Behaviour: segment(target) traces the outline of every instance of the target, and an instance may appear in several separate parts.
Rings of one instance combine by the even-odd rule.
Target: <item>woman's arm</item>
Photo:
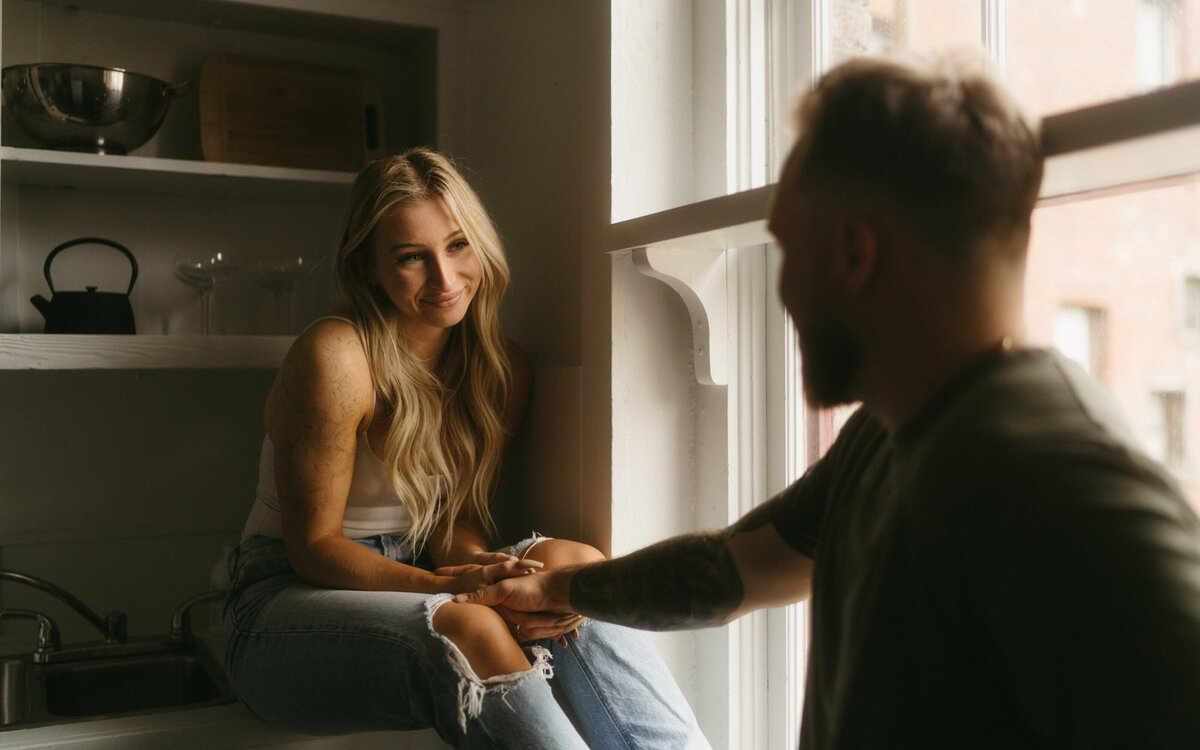
[[[265,416],[267,429],[275,448],[275,467],[284,540],[290,562],[301,579],[313,585],[335,588],[412,591],[426,593],[465,591],[472,581],[503,578],[501,569],[464,576],[441,576],[390,560],[345,537],[341,528],[353,471],[359,435],[372,415],[374,394],[366,358],[354,327],[342,321],[328,320],[314,325],[299,338],[285,359],[268,398]]]

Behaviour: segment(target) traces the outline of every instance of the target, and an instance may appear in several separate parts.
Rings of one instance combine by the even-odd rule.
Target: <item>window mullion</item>
[[[1008,15],[1008,0],[981,0],[983,46],[995,63],[998,70],[1003,72],[1007,70],[1007,37]]]

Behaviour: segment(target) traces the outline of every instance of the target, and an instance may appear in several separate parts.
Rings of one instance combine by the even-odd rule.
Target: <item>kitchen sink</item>
[[[166,652],[99,658],[62,663],[38,664],[27,655],[0,657],[0,730],[24,728],[31,726],[232,703],[235,699],[221,668],[201,644],[197,643],[183,649]]]

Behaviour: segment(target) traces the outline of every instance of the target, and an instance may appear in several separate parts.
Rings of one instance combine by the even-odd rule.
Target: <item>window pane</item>
[[[1146,447],[1150,455],[1172,468],[1179,470],[1186,470],[1186,411],[1185,394],[1180,391],[1158,391],[1151,394],[1151,399],[1146,442]]]
[[[1184,297],[1183,326],[1185,332],[1195,334],[1200,332],[1200,277],[1188,275],[1185,279]]]
[[[1071,304],[1061,306],[1056,313],[1053,332],[1053,344],[1065,355],[1079,363],[1089,374],[1102,378],[1104,373],[1105,311],[1099,308]]]
[[[965,46],[981,46],[983,38],[981,0],[870,0],[867,6],[870,18],[868,42],[858,44],[859,50],[874,53],[884,52],[896,48],[923,49],[940,49]],[[839,41],[837,30],[841,28],[843,36],[851,30],[868,31],[858,24],[844,22],[854,5],[861,7],[863,3],[844,0],[828,0],[835,10],[833,19],[835,60],[855,52],[854,46],[843,39]]]
[[[1039,113],[1048,114],[1133,95],[1198,76],[1200,69],[1200,0],[1008,0],[1006,55],[1009,80]]]
[[[806,405],[804,411],[806,423],[805,428],[805,464],[810,464],[823,456],[831,446],[842,428],[861,404],[855,403],[831,408],[815,409]]]
[[[1196,280],[1200,273],[1200,179],[1192,176],[1138,190],[1041,207],[1035,212],[1026,297],[1028,337],[1034,344],[1057,345],[1068,355],[1080,359],[1110,390],[1133,430],[1149,453],[1177,472],[1194,506],[1200,508],[1200,451],[1192,450],[1188,443],[1200,428],[1200,409],[1192,389],[1200,383],[1200,340],[1195,331]]]

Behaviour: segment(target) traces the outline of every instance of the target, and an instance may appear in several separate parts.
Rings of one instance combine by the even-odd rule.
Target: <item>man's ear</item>
[[[838,264],[837,271],[845,282],[847,290],[857,294],[867,287],[877,271],[880,259],[880,238],[877,228],[869,220],[859,217],[848,217],[842,221],[838,228]]]

